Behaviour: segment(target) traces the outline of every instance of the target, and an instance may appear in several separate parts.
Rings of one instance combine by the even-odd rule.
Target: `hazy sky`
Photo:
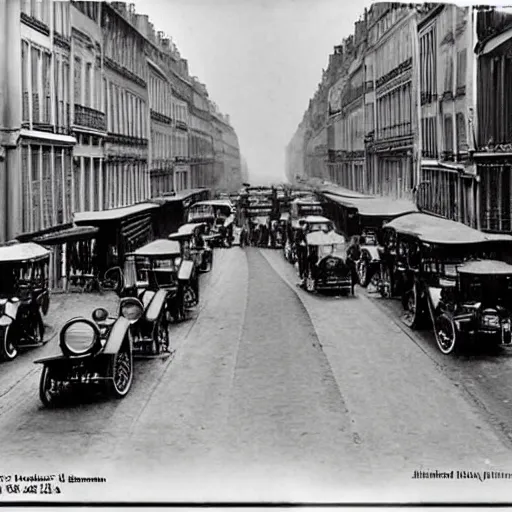
[[[221,111],[228,114],[239,138],[241,151],[247,160],[252,183],[284,179],[284,161],[285,147],[291,138],[321,78],[322,69],[327,67],[328,55],[341,40],[352,33],[354,23],[370,3],[338,0],[136,0],[136,12],[148,14],[157,31],[161,30],[173,39],[183,57],[189,60],[189,73],[196,76],[207,86],[211,99],[217,103]]]

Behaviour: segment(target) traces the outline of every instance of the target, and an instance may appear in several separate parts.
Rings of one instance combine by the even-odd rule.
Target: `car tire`
[[[381,278],[379,286],[379,291],[380,295],[384,298],[391,298],[393,295],[393,284],[392,279],[391,270],[388,265],[383,265],[381,272]]]
[[[17,356],[19,351],[14,341],[13,337],[14,333],[10,325],[0,327],[0,360],[5,361],[10,361],[14,360]]]
[[[39,390],[39,395],[41,403],[47,408],[52,408],[56,406],[58,401],[58,392],[52,391],[53,369],[49,366],[45,365],[42,370],[40,379]]]
[[[404,311],[404,323],[412,329],[419,329],[423,326],[425,318],[425,300],[422,298],[421,293],[418,289],[418,284],[414,282],[413,286],[402,295],[402,304]]]
[[[369,277],[370,271],[369,262],[367,258],[363,256],[359,260],[356,264],[356,269],[360,286],[366,288],[370,281]]]
[[[306,279],[306,290],[311,293],[315,292],[316,288],[315,286],[315,282],[310,271]]]
[[[131,351],[128,346],[126,340],[119,351],[110,358],[109,365],[109,374],[112,378],[107,381],[107,388],[108,394],[114,398],[119,399],[126,397],[130,390],[133,380],[133,359]]]
[[[437,344],[441,352],[446,355],[457,354],[460,350],[460,334],[458,332],[452,317],[446,313],[442,313],[435,318],[434,325],[434,331]]]

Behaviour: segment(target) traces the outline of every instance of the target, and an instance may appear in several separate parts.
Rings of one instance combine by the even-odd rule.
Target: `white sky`
[[[353,32],[354,23],[371,3],[367,1],[317,0],[135,0],[136,11],[141,14],[148,14],[157,31],[161,30],[173,39],[183,57],[188,59],[190,75],[195,75],[207,86],[211,99],[217,103],[221,111],[231,116],[231,122],[238,134],[241,150],[247,161],[252,183],[284,180],[284,161],[285,147],[291,138],[321,78],[322,68],[327,68],[328,56],[340,41]]]

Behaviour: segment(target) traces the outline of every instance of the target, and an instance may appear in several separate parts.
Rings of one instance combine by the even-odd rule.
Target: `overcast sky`
[[[370,3],[338,0],[135,0],[136,12],[148,14],[157,31],[161,30],[173,39],[183,57],[189,60],[189,73],[196,76],[207,86],[211,99],[217,103],[221,111],[228,114],[239,138],[241,151],[248,163],[251,182],[283,181],[285,147],[291,138],[321,78],[322,69],[327,67],[328,55],[341,40],[352,33],[354,23]]]

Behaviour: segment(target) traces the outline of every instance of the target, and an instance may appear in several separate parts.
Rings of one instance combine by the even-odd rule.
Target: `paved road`
[[[51,412],[40,407],[37,392],[39,371],[31,361],[55,350],[55,337],[43,348],[23,354],[16,362],[0,365],[0,473],[65,472],[80,476],[107,476],[108,484],[66,484],[63,499],[227,500],[231,499],[332,501],[365,500],[498,499],[511,497],[508,481],[418,481],[411,478],[413,470],[511,470],[509,438],[485,407],[440,364],[397,324],[395,310],[385,310],[361,292],[354,299],[311,295],[296,287],[296,274],[278,251],[234,248],[216,251],[213,271],[202,277],[202,301],[192,319],[172,328],[175,358],[138,361],[133,388],[126,400],[113,401],[97,398]],[[89,312],[100,303],[115,308],[115,297],[83,295],[54,301],[48,320],[55,330],[65,319],[81,311]],[[495,368],[509,363],[496,359]]]

